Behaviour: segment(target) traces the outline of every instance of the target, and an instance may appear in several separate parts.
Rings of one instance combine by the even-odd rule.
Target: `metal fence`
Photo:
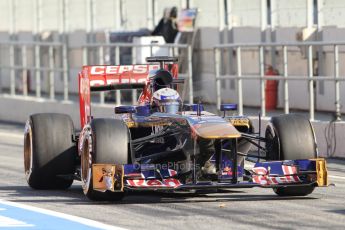
[[[334,81],[335,111],[337,115],[341,115],[340,90],[340,82],[345,80],[345,76],[339,76],[339,46],[344,46],[345,42],[293,42],[291,43],[249,43],[227,44],[215,45],[214,50],[215,72],[216,88],[217,108],[219,108],[222,100],[221,91],[221,80],[226,79],[235,79],[237,82],[238,109],[239,115],[243,115],[243,91],[242,80],[260,80],[260,97],[261,115],[266,117],[266,110],[265,106],[266,102],[266,98],[265,85],[267,80],[273,80],[282,81],[284,85],[284,112],[289,114],[289,80],[308,81],[309,99],[309,116],[310,120],[314,120],[315,109],[314,104],[315,98],[313,85],[315,81]],[[313,76],[313,48],[323,47],[324,46],[329,46],[333,47],[334,63],[334,76]],[[307,58],[308,76],[289,76],[288,71],[288,47],[305,47],[307,50]],[[264,53],[266,48],[278,48],[278,47],[282,48],[283,54],[283,76],[265,76],[265,72]],[[243,48],[251,48],[257,50],[259,53],[259,62],[258,60],[259,71],[259,75],[243,75],[242,72],[243,68],[241,58],[241,53]],[[223,52],[230,49],[234,50],[236,53],[236,64],[237,70],[235,75],[221,74],[221,71],[223,67],[224,59]]]
[[[66,89],[68,89],[68,80],[67,57],[67,48],[65,44],[57,42],[0,42],[0,47],[2,60],[0,65],[1,70],[8,70],[10,79],[9,88],[9,93],[13,96],[17,94],[17,90],[16,77],[21,76],[21,92],[23,96],[28,96],[29,86],[29,73],[34,73],[35,77],[35,91],[36,97],[40,98],[42,96],[41,91],[41,77],[42,73],[48,73],[49,79],[49,95],[50,99],[55,99],[55,86],[54,81],[56,73],[59,72],[63,75],[63,83]],[[68,100],[68,90],[65,90],[64,95],[64,100]],[[48,58],[43,61],[42,55],[44,50]],[[60,53],[59,57],[60,61],[57,61],[58,53]],[[1,86],[1,92],[4,86],[1,84]],[[7,77],[2,74],[2,78]],[[60,63],[58,66],[55,64]]]
[[[78,77],[76,76],[70,76],[70,67],[71,52],[74,49],[81,50],[80,48],[70,48],[65,43],[55,42],[0,42],[0,74],[0,92],[3,92],[7,88],[10,96],[20,95],[25,96],[35,96],[39,98],[47,97],[52,100],[57,100],[56,93],[56,85],[57,77],[60,76],[63,80],[63,101],[67,101],[71,98],[69,89],[71,81],[71,77]],[[131,64],[136,64],[136,53],[138,48],[150,47],[150,56],[154,55],[153,49],[158,48],[163,48],[168,49],[170,56],[178,56],[183,59],[179,64],[183,64],[185,68],[185,72],[178,75],[186,79],[189,103],[193,103],[192,65],[192,50],[190,45],[168,44],[160,44],[140,45],[128,43],[93,43],[82,46],[82,51],[77,54],[80,54],[72,57],[83,61],[83,65],[101,65],[105,64],[114,65],[121,65],[121,48],[129,48],[132,56]],[[42,80],[48,81],[46,89],[47,95],[43,95],[42,90]],[[138,94],[136,90],[132,90],[132,103],[136,103]],[[119,90],[116,93],[116,104],[121,104],[121,94]],[[104,93],[100,93],[100,104],[105,103],[104,97]],[[34,88],[34,95],[30,94],[31,88]],[[34,82],[34,86],[30,86],[30,82]],[[5,84],[6,80],[8,82],[9,77],[9,83]],[[77,68],[81,70],[82,66]],[[30,80],[31,77],[35,78]]]

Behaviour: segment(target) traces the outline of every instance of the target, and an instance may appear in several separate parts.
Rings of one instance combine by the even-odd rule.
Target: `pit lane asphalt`
[[[271,189],[252,188],[252,189],[225,190],[220,193],[198,195],[192,194],[170,194],[147,192],[130,193],[123,201],[115,203],[105,202],[93,202],[86,199],[82,192],[80,183],[75,182],[71,188],[65,191],[41,191],[33,190],[28,187],[24,178],[23,167],[23,125],[0,123],[0,199],[19,203],[95,220],[103,223],[131,229],[243,229],[344,229],[345,223],[345,160],[328,159],[328,165],[330,177],[330,181],[337,185],[325,188],[318,188],[310,195],[306,197],[290,197],[282,198],[275,195]]]

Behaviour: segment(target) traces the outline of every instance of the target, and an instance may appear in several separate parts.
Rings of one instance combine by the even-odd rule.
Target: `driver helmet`
[[[169,113],[176,114],[179,110],[180,112],[181,103],[181,99],[177,91],[173,89],[169,88],[163,88],[154,92],[152,98],[152,107],[153,107],[157,108],[159,112],[165,113]]]

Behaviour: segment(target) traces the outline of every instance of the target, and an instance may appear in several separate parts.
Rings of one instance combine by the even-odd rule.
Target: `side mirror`
[[[229,104],[221,104],[220,109],[220,110],[225,112],[226,111],[233,111],[237,110],[237,104],[232,104],[233,103]]]
[[[220,110],[224,112],[223,117],[225,117],[226,113],[226,111],[233,111],[237,110],[237,104],[233,104],[231,103],[229,104],[222,104],[221,103]]]
[[[130,113],[135,113],[136,111],[135,107],[131,106],[118,106],[116,107],[115,108],[115,114],[119,114]]]

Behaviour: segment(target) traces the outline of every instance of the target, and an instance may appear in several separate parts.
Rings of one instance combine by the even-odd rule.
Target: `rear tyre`
[[[45,114],[35,114],[30,116],[25,126],[24,139],[24,167],[26,180],[30,187],[37,189],[66,189],[70,187],[73,182],[73,177],[75,170],[75,161],[77,152],[77,148],[72,139],[74,132],[74,128],[72,120],[68,115],[60,114],[47,113]]]
[[[267,140],[266,145],[268,160],[285,160],[308,159],[317,158],[317,148],[314,131],[310,121],[301,115],[293,114],[289,114],[287,115],[283,115],[272,117],[271,122],[266,129],[265,136]],[[273,189],[276,194],[280,196],[304,196],[313,193],[314,187],[308,186],[296,186],[292,187],[287,187],[275,188]]]
[[[97,201],[114,201],[121,200],[124,196],[124,192],[110,192],[112,191],[101,192],[93,190],[92,177],[92,164],[95,163],[122,164],[128,164],[129,160],[129,134],[127,126],[123,122],[122,120],[108,119],[93,119],[89,126],[85,127],[85,135],[83,140],[81,162],[83,189],[84,193],[89,199]]]

